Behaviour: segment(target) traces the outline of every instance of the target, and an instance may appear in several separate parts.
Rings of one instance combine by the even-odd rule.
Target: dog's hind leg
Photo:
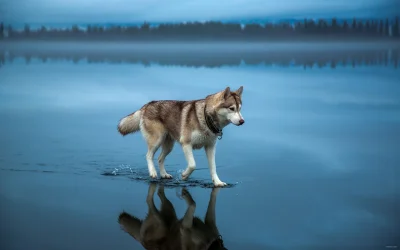
[[[166,135],[164,126],[160,123],[155,121],[144,121],[142,131],[148,145],[148,151],[146,155],[146,157],[148,168],[149,174],[151,178],[157,178],[157,172],[154,165],[153,159],[156,152],[164,140]]]
[[[154,203],[154,194],[156,190],[157,186],[158,185],[154,183],[150,183],[148,190],[148,193],[146,198],[146,202],[148,206],[148,210],[149,214],[158,214],[159,212]]]
[[[158,185],[152,182],[149,186],[148,193],[146,200],[148,207],[148,214],[145,220],[143,221],[140,233],[142,239],[146,240],[154,240],[161,239],[165,236],[168,229],[165,225],[164,219],[159,211],[155,205],[154,200],[154,194]]]
[[[188,206],[188,207],[182,221],[182,225],[183,229],[188,229],[192,228],[194,215],[196,206],[196,204],[189,192],[184,188],[182,190],[182,196],[185,200]]]
[[[167,198],[165,195],[164,188],[164,186],[160,184],[158,190],[158,195],[160,199],[161,203],[161,206],[160,213],[163,219],[169,228],[176,220],[177,222],[177,217],[176,212],[172,204]]]
[[[162,150],[158,158],[159,167],[160,171],[160,174],[162,178],[172,178],[172,175],[171,175],[166,172],[164,164],[166,156],[172,151],[174,145],[174,141],[171,137],[170,135],[166,135],[166,136],[162,144]]]

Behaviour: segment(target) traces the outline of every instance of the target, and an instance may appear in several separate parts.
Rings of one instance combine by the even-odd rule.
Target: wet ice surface
[[[194,187],[213,188],[213,184],[209,178],[202,179],[196,178],[191,178],[187,180],[182,180],[181,175],[185,170],[181,169],[173,173],[171,172],[169,173],[173,175],[173,178],[169,179],[163,179],[159,177],[154,179],[149,176],[147,169],[140,169],[132,168],[129,166],[123,165],[113,169],[103,171],[102,175],[107,176],[111,176],[126,177],[130,179],[138,182],[153,183],[160,184],[167,188],[190,187]],[[226,188],[230,187],[234,187],[237,183],[227,183]]]
[[[154,54],[149,58],[158,63],[142,64],[133,56],[117,54],[123,59],[116,65],[117,58],[107,59],[111,55],[79,53],[82,58],[100,59],[94,63],[83,59],[74,63],[56,52],[4,52],[0,69],[0,167],[1,249],[142,249],[135,239],[120,229],[117,218],[123,210],[143,220],[148,210],[146,202],[150,180],[147,173],[145,143],[140,134],[121,137],[116,129],[119,119],[154,99],[196,99],[230,86],[234,89],[244,85],[242,113],[247,123],[242,127],[227,126],[222,140],[218,141],[216,157],[218,174],[221,180],[233,185],[218,192],[216,207],[216,222],[227,249],[381,249],[399,244],[397,235],[400,230],[398,222],[399,198],[398,175],[400,139],[400,93],[398,61],[398,50],[386,50],[337,53],[303,53],[296,51],[268,55],[232,53],[232,57],[217,53],[212,57],[165,57]],[[197,168],[188,182],[181,181],[179,175],[186,165],[181,147],[177,143],[166,161],[166,169],[175,179],[155,181],[165,185],[166,197],[171,201],[180,219],[188,208],[180,195],[185,186],[197,204],[195,214],[204,218],[212,191],[210,176],[204,151],[194,151]],[[154,201],[159,208],[160,199],[155,194]],[[240,56],[246,59],[240,63]]]

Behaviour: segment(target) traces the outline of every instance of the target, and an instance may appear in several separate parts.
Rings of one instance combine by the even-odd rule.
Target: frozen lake
[[[135,239],[120,229],[118,217],[122,210],[143,220],[147,212],[146,198],[149,186],[145,156],[147,148],[140,134],[123,137],[118,134],[116,127],[120,118],[136,110],[148,101],[163,99],[199,99],[230,86],[233,90],[244,85],[242,113],[247,122],[241,127],[227,126],[223,138],[218,142],[216,158],[218,174],[222,181],[237,185],[219,190],[216,206],[216,222],[227,249],[373,249],[383,249],[387,246],[399,246],[398,235],[400,231],[397,212],[400,208],[399,174],[400,158],[400,91],[399,46],[380,46],[305,46],[247,45],[243,47],[229,47],[220,44],[213,48],[170,45],[154,49],[149,45],[83,45],[33,43],[25,46],[0,44],[0,167],[1,249],[143,249]],[[180,181],[167,186],[164,192],[181,218],[188,207],[177,195],[185,185],[197,204],[195,215],[204,218],[212,189],[203,187],[211,182],[205,152],[195,151],[197,169],[191,176],[193,187]],[[177,143],[166,161],[167,171],[177,178],[186,163],[181,147]],[[155,203],[159,206],[160,202],[155,194]]]

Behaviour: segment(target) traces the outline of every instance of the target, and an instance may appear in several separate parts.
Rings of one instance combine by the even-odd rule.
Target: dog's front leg
[[[226,183],[221,181],[218,176],[216,171],[215,154],[216,146],[215,142],[213,143],[205,146],[205,150],[207,157],[210,171],[211,177],[215,187],[220,187],[228,185]]]
[[[188,207],[181,221],[180,227],[181,241],[181,248],[179,249],[185,250],[189,250],[194,249],[193,244],[193,238],[198,239],[195,234],[197,233],[193,230],[193,223],[196,206],[196,204],[189,192],[184,188],[182,190],[182,196],[186,202]]]
[[[218,235],[219,233],[216,224],[215,208],[216,206],[216,198],[220,188],[213,188],[211,193],[209,202],[205,218],[205,224],[207,225],[212,229],[214,233]]]
[[[183,188],[182,191],[182,196],[186,202],[188,206],[188,207],[182,220],[182,228],[185,229],[191,229],[193,224],[193,220],[196,207],[196,204],[189,192],[188,193],[187,189]]]
[[[190,144],[184,144],[182,147],[188,165],[186,169],[182,174],[182,179],[185,180],[190,176],[195,169],[196,168],[196,164],[194,159],[192,145]]]

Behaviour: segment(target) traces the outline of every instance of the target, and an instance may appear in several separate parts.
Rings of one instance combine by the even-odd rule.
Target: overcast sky
[[[341,17],[375,17],[392,15],[400,11],[400,0],[0,0],[0,18],[3,17],[1,21],[8,23],[59,23],[118,22],[141,22],[145,21],[154,22],[188,21],[225,20],[235,20],[259,18],[277,18],[328,17],[336,16]]]

